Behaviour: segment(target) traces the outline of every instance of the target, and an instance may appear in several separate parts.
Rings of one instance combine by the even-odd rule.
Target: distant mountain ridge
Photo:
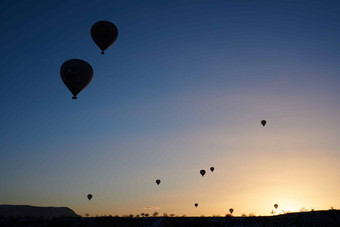
[[[41,217],[45,218],[62,217],[80,217],[73,210],[67,207],[43,207],[24,205],[0,205],[0,216],[5,217]]]

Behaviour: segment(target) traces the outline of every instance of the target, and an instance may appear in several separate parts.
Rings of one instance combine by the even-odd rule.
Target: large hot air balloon
[[[201,171],[200,169],[200,175],[201,173],[202,177],[205,175],[206,171],[202,169]]]
[[[263,128],[266,124],[266,120],[262,120],[261,123],[263,126]]]
[[[87,197],[89,201],[91,200],[93,196],[91,195],[93,194],[88,194]]]
[[[214,170],[214,167],[210,167],[211,172],[215,171]]]
[[[104,51],[109,47],[116,41],[118,34],[118,30],[116,26],[112,23],[108,21],[98,21],[92,26],[91,31],[91,35],[93,40],[96,44],[102,51],[101,53],[104,54]]]
[[[198,205],[198,203],[195,203],[194,206],[197,207]]]
[[[229,211],[231,214],[233,213],[234,209],[232,208],[230,208]]]
[[[161,182],[161,180],[157,179],[156,182],[158,186]]]
[[[71,92],[73,95],[72,99],[77,99],[77,97],[76,97],[79,93],[81,91],[90,83],[93,77],[93,70],[90,64],[85,61],[78,59],[72,59],[63,63],[60,70],[61,77],[64,83]]]
[[[275,209],[279,208],[278,207],[278,204],[274,204]]]

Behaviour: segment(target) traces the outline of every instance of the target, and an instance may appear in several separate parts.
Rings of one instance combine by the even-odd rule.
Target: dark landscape
[[[223,217],[120,217],[116,216],[88,217],[83,217],[79,216],[69,208],[63,207],[62,208],[48,207],[16,206],[0,205],[0,226],[71,226],[120,226],[170,226],[241,226],[316,226],[340,226],[340,210],[330,210],[290,213],[272,216],[260,216],[238,217],[229,216]]]

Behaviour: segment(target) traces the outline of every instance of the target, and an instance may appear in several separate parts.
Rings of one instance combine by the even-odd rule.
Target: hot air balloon
[[[196,208],[198,205],[198,203],[197,203],[194,204]]]
[[[231,214],[233,213],[234,209],[232,208],[230,208],[229,211]]]
[[[93,25],[91,29],[91,35],[93,40],[96,44],[102,51],[101,53],[104,54],[104,51],[109,47],[116,41],[118,34],[118,30],[116,26],[112,23],[108,21],[99,21],[94,24]]]
[[[158,186],[161,182],[161,180],[157,179],[156,182]]]
[[[72,99],[77,99],[77,97],[76,97],[79,93],[81,91],[90,83],[93,77],[93,70],[90,64],[85,61],[78,59],[72,59],[63,63],[60,70],[61,77],[64,83],[71,92],[73,95]]]
[[[202,169],[201,171],[200,169],[200,175],[201,173],[202,177],[205,175],[206,171]]]
[[[263,128],[266,124],[266,120],[262,120],[261,123],[263,126]]]
[[[210,167],[211,172],[215,171],[214,170],[214,167]]]
[[[278,204],[274,204],[275,209],[279,208],[278,207]]]
[[[89,201],[91,200],[93,196],[91,195],[93,194],[88,194],[87,197]]]

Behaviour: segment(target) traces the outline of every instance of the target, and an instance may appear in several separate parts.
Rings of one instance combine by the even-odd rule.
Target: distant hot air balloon
[[[157,179],[156,182],[158,186],[161,182],[161,180]]]
[[[232,208],[230,208],[229,211],[231,214],[233,213],[234,209]]]
[[[198,203],[197,203],[194,204],[196,208],[198,205]]]
[[[88,200],[91,200],[93,196],[91,195],[93,194],[88,194],[87,196]]]
[[[274,204],[275,209],[279,208],[278,207],[278,204]]]
[[[200,175],[201,173],[202,177],[205,175],[206,171],[202,169],[201,171],[200,169]]]
[[[94,24],[93,25],[91,29],[91,35],[93,40],[96,44],[102,51],[101,53],[104,54],[104,51],[109,47],[116,41],[118,34],[118,30],[116,26],[112,23],[108,21],[99,21]]]
[[[76,97],[79,93],[81,91],[90,83],[93,77],[93,70],[90,64],[89,64],[85,61],[78,59],[72,59],[63,63],[60,70],[61,77],[64,83],[71,92],[73,95],[72,99],[77,99],[77,97]]]
[[[210,167],[211,172],[215,171],[214,170],[214,167]]]
[[[263,128],[266,124],[266,120],[262,120],[261,123],[263,126]]]

